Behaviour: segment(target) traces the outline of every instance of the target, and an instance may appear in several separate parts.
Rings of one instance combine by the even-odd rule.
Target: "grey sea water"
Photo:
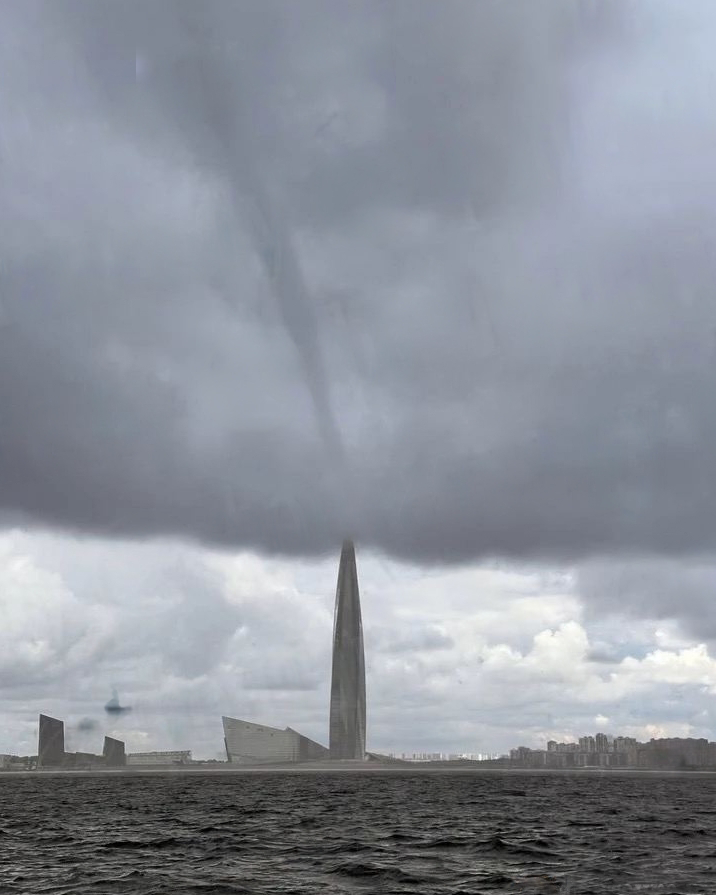
[[[39,895],[198,893],[220,895],[259,893],[426,893],[433,895],[476,895],[480,893],[563,893],[585,895],[716,893],[716,777],[710,775],[366,772],[351,773],[235,773],[0,776],[0,892]]]

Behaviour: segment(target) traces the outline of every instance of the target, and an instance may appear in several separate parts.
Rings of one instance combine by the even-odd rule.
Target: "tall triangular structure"
[[[40,713],[39,718],[38,753],[38,767],[61,767],[65,759],[64,730],[64,722]]]
[[[330,758],[342,760],[361,760],[365,759],[366,733],[366,701],[364,651],[359,592],[354,544],[350,541],[345,541],[342,548],[338,577],[334,621],[329,743]]]

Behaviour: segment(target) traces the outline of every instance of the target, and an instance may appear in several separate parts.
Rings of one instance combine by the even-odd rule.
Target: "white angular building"
[[[281,729],[229,717],[222,717],[227,758],[229,762],[237,764],[279,763],[318,760],[327,758],[329,753],[325,747],[306,737],[289,727]]]

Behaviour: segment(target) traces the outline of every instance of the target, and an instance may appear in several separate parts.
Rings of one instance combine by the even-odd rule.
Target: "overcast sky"
[[[70,746],[97,749],[110,728],[133,748],[185,747],[211,757],[221,751],[221,713],[285,725],[326,741],[332,607],[340,543],[347,534],[356,539],[366,633],[370,748],[494,751],[602,729],[634,735],[716,735],[716,621],[710,608],[716,579],[716,252],[716,133],[712,99],[716,82],[716,13],[710,0],[513,0],[342,0],[150,0],[0,0],[0,751],[33,752],[40,709],[67,718]],[[101,710],[114,685],[134,711],[109,722]]]

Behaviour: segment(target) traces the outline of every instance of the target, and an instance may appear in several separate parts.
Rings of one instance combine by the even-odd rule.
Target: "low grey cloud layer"
[[[320,554],[350,533],[363,544],[411,560],[463,561],[490,555],[568,558],[619,553],[683,554],[716,546],[716,405],[711,396],[716,356],[714,152],[708,84],[715,71],[716,17],[709,3],[476,3],[348,2],[54,2],[0,0],[0,499],[4,519],[122,536],[173,535],[266,552]]]
[[[627,613],[637,618],[679,619],[685,633],[689,636],[712,642],[716,641],[716,624],[711,609],[716,582],[716,565],[711,556],[684,560],[662,558],[634,559],[617,563],[601,560],[590,561],[580,569],[579,587],[586,606],[594,615]]]

